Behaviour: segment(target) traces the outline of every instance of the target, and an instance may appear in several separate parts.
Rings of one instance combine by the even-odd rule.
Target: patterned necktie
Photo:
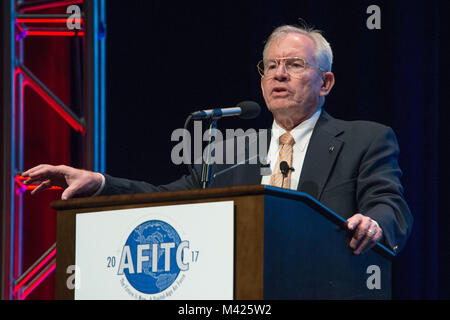
[[[290,188],[290,182],[291,170],[288,171],[288,175],[283,179],[283,175],[280,169],[280,164],[282,161],[286,161],[290,169],[293,163],[293,146],[295,142],[294,138],[288,133],[284,133],[279,139],[279,143],[281,146],[278,159],[272,175],[270,181],[270,185],[283,188]]]

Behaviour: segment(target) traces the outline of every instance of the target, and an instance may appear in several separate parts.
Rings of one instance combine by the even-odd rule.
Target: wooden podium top
[[[91,208],[115,205],[123,205],[158,202],[182,201],[198,199],[204,199],[222,197],[230,197],[244,195],[264,194],[265,190],[265,185],[255,185],[253,186],[240,186],[220,188],[183,190],[181,191],[170,191],[146,193],[90,197],[84,198],[75,198],[67,200],[55,200],[51,205],[54,210],[68,210],[84,208]]]
[[[177,191],[170,191],[146,193],[91,197],[85,198],[77,198],[66,200],[57,200],[51,203],[51,207],[57,211],[66,210],[92,208],[107,206],[131,205],[136,204],[160,202],[196,200],[203,200],[213,198],[222,198],[253,195],[273,195],[292,198],[309,198],[309,200],[319,203],[308,195],[301,192],[264,185],[252,185],[248,186],[237,186],[220,188],[200,189],[196,189]]]

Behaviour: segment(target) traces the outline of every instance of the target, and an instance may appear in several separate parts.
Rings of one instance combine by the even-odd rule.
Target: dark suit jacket
[[[402,249],[411,231],[413,219],[403,195],[403,188],[400,181],[402,173],[398,164],[399,147],[393,130],[387,126],[367,121],[346,121],[335,119],[323,110],[314,129],[306,154],[299,182],[298,191],[307,193],[346,219],[357,213],[361,213],[377,221],[383,231],[383,243],[396,252]],[[191,176],[183,176],[178,180],[167,185],[155,186],[148,183],[112,177],[105,174],[106,182],[102,195],[179,190],[197,188]],[[260,165],[246,163],[217,176],[211,187],[261,184]],[[216,165],[215,172],[220,172],[228,167],[226,165]],[[199,172],[199,168],[194,169]]]

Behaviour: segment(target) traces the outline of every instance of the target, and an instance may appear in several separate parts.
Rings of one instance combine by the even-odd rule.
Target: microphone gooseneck
[[[257,117],[261,113],[261,108],[257,102],[251,101],[243,101],[239,103],[234,107],[209,109],[198,111],[191,113],[192,118],[193,120],[210,119],[219,119],[225,117],[237,116],[243,119],[252,119]]]
[[[238,116],[243,119],[252,119],[257,117],[261,113],[261,108],[258,103],[251,101],[242,101],[234,107],[228,108],[218,108],[198,111],[190,113],[186,120],[184,128],[184,134],[186,133],[188,125],[192,120],[199,120],[208,119],[210,122],[210,129],[209,127],[210,136],[207,153],[207,159],[203,160],[202,156],[202,164],[201,177],[199,181],[197,174],[189,162],[187,164],[192,179],[193,184],[202,188],[208,188],[211,184],[214,177],[214,170],[213,165],[210,161],[212,156],[213,145],[215,138],[213,134],[211,134],[217,127],[217,120],[218,120],[224,117]],[[183,135],[184,141],[187,141]]]

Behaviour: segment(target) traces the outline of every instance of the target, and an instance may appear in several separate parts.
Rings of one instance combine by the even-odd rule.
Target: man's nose
[[[278,64],[277,69],[275,74],[275,78],[278,80],[283,80],[287,79],[289,75],[286,70],[285,65],[284,63],[279,63],[279,66]]]

